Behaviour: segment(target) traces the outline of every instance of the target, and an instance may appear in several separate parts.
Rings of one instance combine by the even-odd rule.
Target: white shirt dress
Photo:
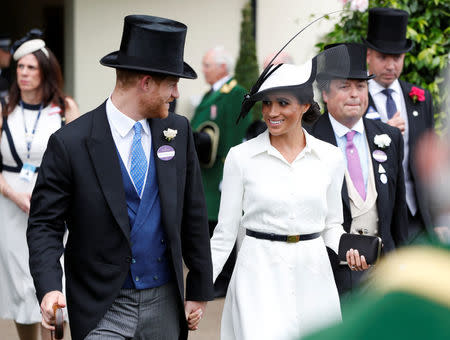
[[[321,236],[315,239],[293,243],[266,240],[245,236],[241,246],[226,297],[221,324],[221,340],[283,340],[296,339],[315,330],[341,320],[339,299],[325,245],[337,252],[340,236],[344,231],[341,225],[343,221],[341,194],[345,165],[341,151],[333,145],[321,141],[304,132],[306,137],[306,146],[290,165],[271,144],[268,130],[257,137],[231,149],[225,162],[219,217],[211,243],[214,281],[219,274],[233,247],[240,227],[256,231],[286,235],[308,234],[320,232]]]

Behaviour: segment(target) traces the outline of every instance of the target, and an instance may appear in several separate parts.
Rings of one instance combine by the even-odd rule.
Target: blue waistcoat
[[[132,255],[129,273],[124,283],[123,288],[127,288],[144,289],[158,287],[168,282],[171,278],[171,273],[169,261],[167,257],[167,249],[165,235],[161,223],[161,212],[159,194],[153,150],[151,148],[149,164],[148,174],[142,198],[138,195],[126,168],[119,154],[119,157],[127,204],[127,208],[131,229],[130,236]]]

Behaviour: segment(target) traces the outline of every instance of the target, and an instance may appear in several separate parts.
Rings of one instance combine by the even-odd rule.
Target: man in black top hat
[[[404,156],[403,165],[405,176],[406,198],[409,223],[409,239],[412,240],[423,233],[427,227],[431,229],[432,223],[428,205],[423,187],[419,180],[414,158],[415,146],[421,135],[428,129],[432,129],[434,125],[432,97],[428,91],[399,79],[403,66],[405,54],[411,50],[413,46],[412,40],[406,39],[406,32],[408,20],[408,13],[404,11],[390,8],[371,8],[369,12],[369,21],[367,37],[364,41],[367,48],[367,61],[370,72],[376,75],[375,79],[369,80],[369,106],[366,114],[366,118],[378,119],[400,129],[403,134],[404,142]]]
[[[10,67],[9,69],[11,58],[11,54],[9,48],[10,48],[11,40],[9,34],[0,34],[0,99],[6,97],[8,93],[10,82],[11,84]]]
[[[403,157],[403,140],[399,130],[382,123],[363,118],[368,102],[367,80],[372,79],[375,75],[368,75],[365,60],[366,49],[362,44],[344,44],[348,50],[350,66],[345,60],[346,56],[333,56],[326,59],[322,66],[318,65],[317,79],[323,99],[327,106],[327,112],[320,116],[311,129],[311,134],[340,148],[347,163],[347,167],[342,192],[344,221],[343,226],[346,232],[381,237],[383,241],[383,252],[389,252],[405,242],[407,237],[407,224],[404,181],[401,162]],[[362,272],[350,270],[348,266],[340,264],[336,255],[332,250],[328,250],[338,290],[341,295],[354,289],[361,279]]]
[[[102,65],[116,68],[116,84],[112,94],[102,105],[51,135],[32,197],[27,235],[30,253],[30,267],[42,312],[44,326],[51,329],[53,321],[53,305],[65,306],[66,301],[62,291],[60,257],[64,251],[67,301],[72,339],[186,339],[188,328],[196,329],[207,302],[213,298],[212,271],[207,215],[199,167],[189,122],[186,118],[167,111],[170,103],[179,95],[177,85],[179,78],[196,79],[196,72],[183,61],[184,45],[187,28],[184,24],[164,18],[140,15],[126,16],[120,50],[109,54],[100,60]],[[186,300],[184,294],[182,258],[189,270],[186,281]],[[66,227],[70,232],[65,249],[62,242]]]

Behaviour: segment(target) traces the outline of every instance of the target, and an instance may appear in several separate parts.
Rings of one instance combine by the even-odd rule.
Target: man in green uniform
[[[212,88],[204,95],[194,114],[191,124],[194,132],[194,136],[197,152],[202,169],[202,177],[207,206],[210,231],[211,236],[217,223],[220,200],[224,161],[230,148],[242,142],[246,131],[251,121],[251,115],[249,115],[236,126],[236,122],[246,90],[238,84],[236,80],[230,75],[232,68],[232,59],[229,53],[222,47],[215,47],[207,52],[202,61],[205,80]],[[236,255],[234,250],[215,283],[215,293],[216,297],[224,296],[233,270]]]

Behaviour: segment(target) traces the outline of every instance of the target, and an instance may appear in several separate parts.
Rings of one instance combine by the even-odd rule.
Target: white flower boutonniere
[[[177,130],[171,129],[169,128],[163,131],[163,133],[165,138],[169,141],[170,141],[175,138],[177,134]]]
[[[374,138],[374,143],[380,148],[385,148],[389,146],[391,142],[391,138],[386,134],[381,134],[383,135],[376,135]]]

